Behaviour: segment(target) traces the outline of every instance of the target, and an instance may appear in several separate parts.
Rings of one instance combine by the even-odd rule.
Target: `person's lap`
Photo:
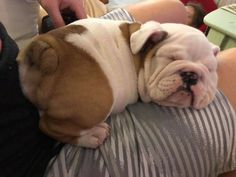
[[[206,108],[198,111],[193,109],[182,109],[159,106],[153,103],[147,104],[140,102],[130,106],[122,113],[111,116],[107,121],[111,127],[110,135],[104,144],[95,150],[88,149],[67,145],[63,149],[48,170],[47,176],[50,177],[59,174],[62,176],[72,175],[73,176],[87,176],[94,177],[105,176],[118,177],[143,176],[156,177],[160,176],[171,177],[195,177],[214,177],[221,173],[236,169],[236,136],[236,120],[235,113],[222,93],[218,92],[215,100]]]

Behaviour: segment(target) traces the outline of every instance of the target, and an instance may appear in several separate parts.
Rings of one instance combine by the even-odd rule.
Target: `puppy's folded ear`
[[[40,40],[35,40],[37,41],[33,41],[29,47],[25,52],[25,64],[32,68],[38,69],[41,73],[42,75],[46,75],[51,74],[55,72],[58,65],[58,56],[56,52],[47,42]]]
[[[215,57],[220,51],[220,50],[219,46],[216,45],[212,43],[211,42],[212,50]]]
[[[135,22],[133,24],[132,22],[129,26],[129,30],[130,34],[134,34],[133,33],[140,29],[141,25],[141,23]],[[131,36],[132,35],[130,35],[130,36]]]
[[[23,92],[28,99],[35,104],[42,108],[46,107],[48,102],[48,98],[52,91],[53,85],[53,77],[58,67],[59,59],[58,55],[55,49],[50,44],[50,40],[43,40],[45,39],[40,37],[33,40],[25,50],[21,52],[18,58],[19,68],[20,79]]]
[[[160,24],[160,23],[154,21],[151,21],[147,22],[142,25],[141,24],[141,28],[132,34],[130,40],[131,49],[133,54],[136,54],[142,50],[142,49],[147,47],[156,45],[157,43],[161,41],[167,36],[167,32],[163,30]]]

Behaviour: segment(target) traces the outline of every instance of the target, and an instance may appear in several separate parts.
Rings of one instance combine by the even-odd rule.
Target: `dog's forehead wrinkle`
[[[172,44],[174,45],[164,45],[161,47],[159,49],[156,54],[159,57],[164,57],[174,60],[187,60],[189,56],[187,55],[187,51],[184,46],[179,46],[181,45]]]

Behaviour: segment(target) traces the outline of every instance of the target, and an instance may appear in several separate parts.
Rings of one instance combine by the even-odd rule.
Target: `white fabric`
[[[1,0],[0,3],[0,20],[5,26],[8,31],[9,35],[15,40],[19,47],[19,48],[23,48],[30,40],[32,37],[38,34],[38,21],[39,5],[37,1],[38,0]]]

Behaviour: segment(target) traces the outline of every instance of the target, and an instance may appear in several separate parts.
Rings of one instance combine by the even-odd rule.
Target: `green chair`
[[[214,11],[206,15],[204,19],[204,23],[209,27],[209,31],[207,35],[207,38],[213,43],[217,45],[223,50],[229,48],[236,47],[236,4],[232,4],[227,6],[221,7]]]

